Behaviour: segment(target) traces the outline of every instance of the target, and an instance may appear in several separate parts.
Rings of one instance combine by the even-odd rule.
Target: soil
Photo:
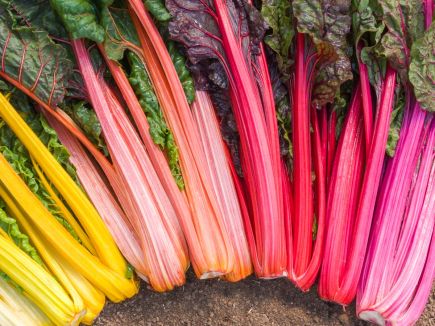
[[[308,293],[302,293],[285,279],[267,280],[259,280],[252,277],[237,283],[230,283],[216,279],[202,281],[195,279],[193,273],[189,272],[186,285],[168,293],[155,293],[142,282],[140,292],[136,297],[119,304],[109,303],[97,321],[95,326],[110,326],[189,325],[193,326],[200,325],[252,325],[256,326],[271,325],[290,325],[294,326],[311,325],[325,326],[334,325],[369,325],[355,318],[355,309],[353,305],[344,309],[340,306],[320,300],[317,295],[315,286]],[[435,291],[432,291],[431,297],[423,315],[417,325],[422,326],[435,326]]]

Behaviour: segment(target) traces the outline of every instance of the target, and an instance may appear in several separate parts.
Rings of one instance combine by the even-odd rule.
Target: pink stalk
[[[358,284],[361,274],[364,260],[366,253],[370,230],[379,186],[381,177],[387,139],[393,105],[394,93],[396,82],[396,73],[391,67],[387,67],[376,121],[373,133],[373,138],[368,157],[358,204],[357,213],[356,213],[348,250],[346,256],[346,261],[331,261],[324,263],[330,266],[339,266],[342,273],[338,281],[328,284],[330,288],[321,295],[325,298],[345,305],[349,304],[355,296]],[[338,238],[333,241],[338,242],[343,246],[344,239]]]
[[[202,249],[203,245],[197,232],[194,225],[194,219],[185,195],[180,191],[170,170],[169,166],[163,153],[151,138],[149,131],[149,124],[144,112],[126,76],[121,67],[107,57],[103,48],[100,47],[107,64],[117,85],[120,90],[132,116],[143,143],[148,153],[153,166],[175,209],[188,244],[191,262],[195,270],[201,275],[211,275],[215,270],[213,266],[208,266],[207,258],[203,256],[206,254]],[[208,220],[204,219],[201,223],[208,223]]]
[[[76,169],[77,175],[83,187],[105,223],[123,255],[136,270],[140,271],[144,271],[143,260],[144,256],[140,245],[126,216],[115,198],[87,153],[77,139],[60,123],[47,114],[46,117],[50,124],[55,130],[61,142],[67,149],[71,156],[69,159]]]
[[[395,320],[395,325],[399,326],[403,326],[412,325],[416,323],[418,319],[422,314],[425,308],[432,289],[432,286],[435,275],[435,232],[432,233],[432,238],[428,254],[426,263],[412,302],[408,307],[402,314],[402,315]]]
[[[227,162],[224,144],[221,135],[218,122],[215,114],[213,105],[209,96],[205,91],[197,91],[195,97],[195,101],[192,105],[192,111],[199,130],[209,174],[213,191],[217,194],[219,208],[221,216],[223,216],[227,231],[231,239],[235,254],[235,264],[232,272],[224,276],[225,279],[234,282],[238,281],[246,277],[252,273],[252,267],[247,239],[245,234],[242,213],[238,200],[236,190],[229,166],[230,162]]]
[[[425,20],[425,28],[427,29],[431,26],[432,22],[434,6],[434,4],[433,0],[424,0],[424,4]]]
[[[410,187],[418,161],[419,154],[424,136],[423,128],[425,120],[425,112],[418,107],[411,108],[411,112],[406,112],[405,117],[395,155],[388,165],[379,194],[378,202],[374,219],[376,222],[373,229],[368,259],[371,263],[366,265],[369,270],[369,276],[367,281],[362,283],[365,289],[365,294],[361,299],[361,305],[366,305],[370,304],[367,300],[374,300],[373,293],[377,293],[379,297],[385,296],[390,289],[392,284],[396,281],[390,273],[393,261],[402,221],[402,217],[405,211],[407,202],[405,199]]]
[[[435,122],[432,126],[418,166],[417,177],[409,195],[407,191],[400,191],[409,200],[404,200],[408,205],[402,217],[394,215],[385,214],[380,217],[381,230],[374,234],[373,248],[374,252],[368,261],[369,269],[361,284],[362,292],[358,296],[358,313],[360,318],[383,323],[385,321],[394,325],[405,316],[409,319],[417,320],[421,312],[421,308],[410,309],[415,299],[416,292],[429,293],[431,288],[431,284],[425,275],[427,269],[432,267],[426,265],[432,259],[428,256],[434,232],[435,216],[435,150]],[[404,139],[403,147],[397,149],[396,155],[406,156],[406,147],[413,149],[414,147],[421,148],[421,139],[417,139],[418,146],[413,145],[412,139]],[[381,264],[375,260],[380,246],[383,250],[383,256],[387,261]],[[386,286],[375,287],[370,285],[391,276]],[[393,239],[382,237],[382,231],[386,228],[391,229]],[[425,299],[419,295],[416,307],[421,307],[421,301]],[[387,225],[385,220],[393,220],[397,225]],[[393,236],[396,229],[400,230],[400,237]],[[420,112],[418,104],[416,108]],[[415,168],[416,164],[410,164]],[[419,153],[413,154],[418,157]]]
[[[188,265],[187,252],[183,237],[177,220],[176,213],[158,178],[146,152],[127,116],[109,89],[97,76],[94,70],[89,56],[82,40],[73,40],[71,43],[94,109],[101,124],[103,132],[116,172],[119,176],[126,193],[118,199],[130,199],[122,204],[141,244],[144,255],[145,270],[143,275],[157,291],[164,291],[184,283],[185,279],[184,272]]]
[[[145,7],[141,0],[130,0],[130,12],[141,42],[143,50],[144,60],[149,69],[149,75],[154,87],[166,121],[174,136],[175,141],[178,147],[180,156],[180,164],[185,185],[186,195],[194,217],[194,224],[203,247],[204,256],[207,260],[207,269],[211,268],[212,272],[206,270],[196,269],[197,277],[206,278],[226,274],[232,270],[234,263],[234,254],[230,239],[226,231],[223,219],[220,215],[216,197],[212,190],[206,166],[198,129],[195,125],[193,116],[184,94],[182,86],[164,42]],[[202,219],[208,219],[209,223],[202,223]]]
[[[433,275],[433,268],[426,266],[432,258],[426,258],[432,242],[435,222],[435,120],[427,112],[423,111],[407,89],[405,114],[395,155],[388,164],[376,208],[374,228],[357,299],[357,311],[360,318],[383,324],[403,325],[407,322],[417,320],[422,311],[422,302],[427,299],[431,286],[427,271]],[[428,27],[427,17],[432,18],[432,1],[425,1],[426,27]]]
[[[361,100],[361,89],[358,85],[354,93],[344,125],[341,134],[334,162],[334,166],[330,180],[329,186],[327,206],[327,215],[328,227],[325,247],[325,251],[319,285],[319,294],[321,298],[328,299],[339,287],[340,281],[345,271],[344,270],[353,229],[354,218],[352,218],[356,213],[363,172],[364,155],[363,140],[364,134],[363,132]]]

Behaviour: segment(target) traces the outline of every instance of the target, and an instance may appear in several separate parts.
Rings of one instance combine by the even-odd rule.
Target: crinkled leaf
[[[21,231],[15,219],[9,216],[6,212],[6,207],[4,202],[0,198],[0,228],[4,230],[21,250],[22,250],[27,254],[35,261],[39,264],[43,266],[43,262],[36,249],[30,242],[29,237]]]
[[[68,35],[59,18],[53,10],[51,9],[49,0],[13,0],[9,2],[12,7],[12,9],[22,21],[23,25],[28,25],[37,29],[44,30],[48,32],[53,37],[67,39]]]
[[[293,3],[293,11],[296,18],[298,31],[310,35],[317,49],[317,52],[323,62],[324,62],[315,80],[312,96],[314,105],[322,106],[333,101],[339,89],[341,84],[348,80],[352,79],[351,64],[349,58],[349,47],[347,43],[347,37],[350,30],[351,21],[350,12],[350,0],[344,0],[324,1],[318,0],[312,1],[296,0]]]
[[[380,52],[386,57],[393,68],[397,70],[403,83],[407,83],[407,72],[410,62],[410,49],[413,42],[423,34],[424,30],[424,21],[423,2],[418,0],[405,1],[403,0],[390,0],[388,1],[378,1],[382,8],[383,16],[383,20],[387,28],[387,32],[382,38]]]
[[[85,102],[81,101],[76,102],[63,106],[63,111],[65,111],[84,132],[89,139],[102,150],[108,156],[108,151],[106,147],[105,143],[103,139],[101,126],[99,121],[95,113],[95,111],[88,107]]]
[[[177,74],[181,82],[186,97],[189,104],[193,103],[195,96],[195,88],[193,79],[189,71],[186,66],[186,59],[180,52],[177,48],[175,42],[166,39],[166,45],[171,58],[177,72]]]
[[[411,55],[412,58],[409,71],[409,78],[414,88],[414,93],[422,108],[431,112],[435,112],[435,22],[431,26],[421,39],[417,40],[412,46]]]
[[[110,1],[108,4],[102,2],[103,8],[98,8],[98,1],[80,0],[50,0],[51,5],[62,21],[65,27],[73,39],[86,38],[94,41],[100,43],[104,41],[105,33],[104,29],[100,24],[98,16],[98,10],[104,9],[105,5],[110,5]]]
[[[166,0],[166,5],[173,18],[170,22],[168,28],[171,38],[182,43],[186,48],[187,56],[192,64],[198,87],[203,88],[212,88],[213,84],[218,87],[223,88],[228,87],[227,78],[225,71],[222,67],[228,67],[228,64],[221,40],[221,35],[218,23],[215,17],[213,4],[211,0],[201,1],[187,0],[182,3],[172,0]],[[232,24],[235,35],[241,35],[240,40],[241,46],[246,58],[252,57],[255,62],[255,56],[259,54],[260,48],[260,43],[264,35],[267,25],[262,18],[260,14],[253,6],[242,0],[238,1],[230,0],[226,2],[229,15],[232,19]]]
[[[261,9],[262,15],[272,31],[264,37],[264,41],[275,53],[277,64],[281,73],[284,77],[284,79],[288,79],[289,75],[289,68],[292,62],[289,55],[290,48],[295,32],[293,28],[293,17],[291,11],[291,5],[289,1],[285,0],[264,0]]]
[[[291,159],[293,156],[293,152],[291,138],[290,134],[291,128],[291,115],[289,99],[288,89],[282,81],[280,77],[280,73],[275,59],[270,59],[268,62],[268,67],[270,75],[273,91],[276,109],[276,115],[278,123],[280,142],[280,149],[281,155],[285,158],[288,163],[291,163]]]
[[[167,22],[170,20],[171,16],[165,5],[164,0],[144,0],[144,3],[146,7],[149,11],[153,17],[153,18],[159,22]]]
[[[150,127],[149,131],[153,140],[161,149],[165,151],[171,171],[179,187],[183,189],[184,185],[179,164],[179,153],[172,134],[165,121],[159,103],[144,65],[137,55],[129,51],[128,56],[130,67],[129,80],[133,88],[146,115]]]
[[[378,29],[384,28],[383,24],[378,21],[375,16],[374,9],[376,9],[370,2],[370,0],[353,0],[353,7],[354,11],[352,17],[352,23],[353,37],[356,45],[357,45],[365,33],[377,33]]]
[[[0,8],[0,56],[2,60],[0,67],[0,71],[18,82],[31,91],[42,100],[48,104],[54,106],[61,102],[65,94],[65,85],[72,71],[72,63],[67,58],[66,52],[64,48],[52,42],[46,31],[38,31],[32,28],[19,26],[16,23],[14,15],[8,10],[4,8]]]

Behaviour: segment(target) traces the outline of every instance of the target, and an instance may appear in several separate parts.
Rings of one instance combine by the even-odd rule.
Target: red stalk
[[[310,97],[309,62],[306,62],[305,35],[299,32],[296,36],[295,80],[293,92],[294,106],[292,119],[293,127],[294,173],[293,171],[294,201],[295,205],[294,209],[293,236],[294,243],[293,250],[298,255],[294,255],[294,274],[298,276],[302,275],[306,270],[310,261],[312,250],[313,202],[313,195],[311,177],[311,152],[310,129]]]
[[[392,68],[388,66],[386,72],[376,122],[374,127],[373,138],[368,158],[361,191],[352,239],[352,243],[348,254],[343,276],[340,281],[339,287],[335,292],[328,295],[328,299],[332,300],[345,305],[350,303],[355,296],[358,283],[361,273],[367,246],[373,215],[377,193],[381,177],[386,145],[390,123],[394,97],[394,93],[396,82],[396,73]]]
[[[246,191],[250,201],[255,231],[257,251],[262,269],[256,271],[257,276],[270,278],[284,275],[286,262],[284,222],[280,174],[281,166],[277,144],[276,118],[271,116],[273,99],[265,97],[265,104],[270,107],[265,108],[249,62],[241,48],[239,39],[234,32],[228,8],[223,0],[214,0],[214,7],[222,38],[222,42],[228,61],[227,74],[230,80],[232,96],[233,110],[241,139],[242,165],[246,187]],[[260,57],[260,66],[265,64],[264,57]],[[273,142],[269,139],[276,136]],[[262,71],[267,71],[264,65]],[[273,93],[268,90],[269,95]],[[266,85],[270,85],[270,81]]]
[[[316,176],[315,192],[316,196],[315,200],[316,204],[315,211],[317,218],[317,228],[316,239],[312,256],[311,255],[309,265],[302,275],[293,275],[292,279],[298,287],[305,291],[309,290],[315,281],[322,261],[324,246],[326,210],[326,178],[325,174],[326,170],[326,156],[325,158],[326,151],[321,136],[320,124],[317,113],[317,109],[313,107],[311,110],[312,123],[314,131],[312,136],[313,140],[313,157],[314,169]],[[295,255],[299,254],[297,251]]]
[[[319,294],[321,298],[327,299],[335,293],[339,287],[341,277],[344,273],[345,264],[347,257],[349,244],[352,234],[353,224],[358,202],[360,189],[363,173],[364,154],[363,139],[363,126],[362,122],[363,114],[361,106],[361,90],[358,84],[354,93],[339,141],[329,185],[328,191],[327,214],[328,228],[325,246],[325,253],[319,285]]]

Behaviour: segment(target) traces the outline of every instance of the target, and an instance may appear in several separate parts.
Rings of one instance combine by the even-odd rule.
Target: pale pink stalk
[[[51,126],[54,128],[61,142],[67,149],[70,154],[69,162],[74,165],[78,177],[82,186],[90,198],[109,230],[121,252],[131,265],[139,272],[144,271],[143,261],[144,257],[140,244],[136,237],[128,220],[120,206],[87,153],[77,139],[61,124],[52,117],[47,114],[46,117]]]
[[[412,302],[399,318],[396,319],[395,324],[397,326],[406,326],[415,324],[420,316],[421,316],[425,308],[432,289],[433,281],[435,277],[435,232],[433,232],[429,251],[427,256],[427,260],[421,277]]]
[[[203,250],[201,242],[196,230],[193,222],[194,218],[185,194],[179,189],[171,172],[165,156],[161,149],[154,143],[149,132],[149,125],[145,114],[122,68],[115,62],[109,59],[106,54],[103,47],[99,47],[114,79],[128,107],[140,136],[143,143],[148,153],[154,168],[159,178],[177,213],[177,215],[188,245],[191,262],[195,270],[200,271],[200,274],[206,274],[210,275],[215,271],[214,267],[207,265],[207,259]],[[204,219],[201,223],[208,223],[208,219]]]
[[[186,246],[177,220],[176,213],[164,189],[134,128],[116,98],[104,82],[97,77],[84,44],[83,40],[73,40],[72,46],[94,109],[101,124],[103,132],[116,172],[119,176],[126,195],[122,195],[119,199],[129,199],[128,202],[121,203],[128,217],[141,244],[144,255],[145,276],[156,291],[164,291],[184,283],[185,279],[184,273],[188,265]]]
[[[366,305],[371,304],[366,300],[376,300],[372,293],[377,293],[376,297],[383,297],[390,291],[392,284],[396,281],[391,274],[394,255],[401,226],[403,215],[405,211],[407,202],[406,198],[412,182],[420,151],[424,137],[423,130],[426,114],[419,107],[411,108],[411,112],[406,112],[399,140],[394,158],[389,163],[379,193],[378,202],[374,219],[375,223],[372,232],[372,237],[369,252],[367,259],[370,263],[365,267],[369,269],[369,278],[364,283],[365,294],[359,299],[362,305]]]
[[[214,108],[208,93],[201,91],[196,91],[195,101],[192,105],[192,111],[199,130],[201,143],[205,154],[206,164],[210,178],[213,191],[216,193],[218,206],[225,223],[227,231],[231,239],[235,254],[235,264],[232,272],[224,276],[225,279],[235,282],[240,280],[246,277],[252,273],[252,266],[248,244],[244,228],[242,215],[230,169],[229,163],[226,158],[225,150]]]

